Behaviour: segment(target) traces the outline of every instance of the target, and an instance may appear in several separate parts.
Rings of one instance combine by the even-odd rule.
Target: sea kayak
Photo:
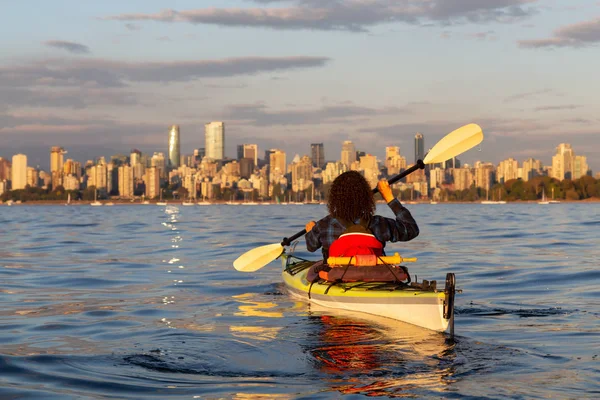
[[[410,274],[407,282],[394,283],[388,282],[344,282],[334,283],[321,280],[312,284],[307,280],[307,274],[310,268],[315,262],[284,253],[281,257],[283,268],[282,277],[291,295],[297,298],[325,307],[361,312],[397,320],[435,331],[454,334],[454,312],[455,278],[453,273],[447,273],[445,286],[442,290],[438,290],[436,281],[410,282]]]

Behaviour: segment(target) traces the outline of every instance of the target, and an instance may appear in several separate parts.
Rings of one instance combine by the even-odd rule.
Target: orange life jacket
[[[333,242],[329,249],[329,257],[353,257],[359,261],[358,266],[350,265],[330,265],[331,269],[319,271],[319,278],[329,281],[341,281],[345,282],[366,281],[402,281],[408,278],[403,269],[394,266],[384,265],[377,265],[377,257],[383,256],[383,245],[372,233],[368,227],[368,221],[361,220],[358,224],[351,224],[345,223],[347,227],[345,233]]]

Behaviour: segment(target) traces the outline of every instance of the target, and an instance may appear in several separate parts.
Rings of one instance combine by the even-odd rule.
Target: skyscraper
[[[125,198],[133,198],[134,193],[134,189],[133,168],[128,165],[122,165],[118,167],[118,190],[120,197]]]
[[[223,122],[216,121],[205,124],[205,141],[206,157],[208,157],[216,160],[220,160],[224,159],[224,144],[225,140],[224,138],[225,128]]]
[[[253,159],[255,167],[256,166],[258,165],[258,145],[256,144],[244,144],[243,147],[243,158],[249,158]]]
[[[357,156],[355,147],[352,141],[344,141],[342,145],[341,156],[341,162],[349,168],[353,162],[357,160]]]
[[[325,162],[324,149],[323,143],[312,143],[311,146],[312,165],[318,168],[322,168],[325,166]]]
[[[27,182],[27,156],[23,154],[15,154],[12,159],[12,190],[21,189],[25,189]]]
[[[168,160],[167,165],[168,169],[177,169],[180,165],[180,130],[178,125],[172,125],[169,130],[168,147]]]
[[[553,177],[561,181],[565,179],[572,179],[574,162],[575,156],[574,152],[570,144],[564,143],[560,143],[556,148],[556,154],[552,158],[552,177]]]
[[[64,160],[63,154],[66,154],[66,151],[62,147],[56,146],[52,146],[50,153],[50,167],[51,173],[57,172],[61,172],[63,168]]]
[[[277,149],[270,149],[269,164],[270,169],[269,176],[269,182],[278,182],[286,173],[286,166],[287,168],[286,159],[286,154],[284,151]]]
[[[415,163],[420,159],[422,160],[424,157],[424,138],[422,134],[418,132],[415,136],[415,157],[414,161]]]

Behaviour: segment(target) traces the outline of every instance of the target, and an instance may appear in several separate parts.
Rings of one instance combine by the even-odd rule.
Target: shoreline
[[[537,204],[539,200],[524,201],[520,200],[514,201],[508,201],[503,204],[481,204],[482,199],[477,201],[451,201],[439,202],[432,204],[428,201],[418,202],[402,202],[403,206],[425,205],[465,204],[497,205],[518,204]],[[289,203],[259,202],[251,204],[240,202],[233,204],[223,202],[212,202],[209,204],[197,204],[197,202],[189,206],[207,206],[222,205],[241,206],[239,205],[254,206],[258,205],[262,206],[267,205],[281,206],[288,205],[326,205],[326,203],[299,203],[301,204]],[[42,201],[30,201],[19,203],[13,203],[9,205],[5,202],[0,204],[0,206],[45,206],[49,205],[60,206],[67,206],[65,200],[44,200]],[[105,202],[101,202],[103,207],[107,203],[112,203],[112,206],[157,206],[156,202],[152,202],[148,204],[137,202],[114,200],[110,200]],[[600,198],[589,198],[580,200],[560,200],[558,204],[600,203]],[[70,206],[90,206],[93,201],[75,201],[68,204]],[[184,206],[182,201],[167,202],[167,205],[187,207],[188,205]],[[376,204],[386,204],[380,201]],[[552,206],[557,204],[548,204]]]

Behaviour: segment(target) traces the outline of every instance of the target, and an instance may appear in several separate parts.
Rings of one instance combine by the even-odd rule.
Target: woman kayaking
[[[326,263],[329,256],[354,256],[358,254],[373,254],[377,256],[385,255],[384,250],[385,242],[410,241],[419,235],[419,229],[417,224],[409,211],[394,197],[387,180],[378,181],[377,189],[395,215],[395,219],[374,215],[376,207],[373,193],[366,180],[358,171],[348,171],[338,176],[334,181],[330,189],[328,204],[329,215],[316,222],[311,221],[305,225],[307,233],[305,237],[307,248],[311,253],[322,247],[323,259]],[[340,237],[346,233],[359,233],[355,235],[350,235],[342,242]]]

